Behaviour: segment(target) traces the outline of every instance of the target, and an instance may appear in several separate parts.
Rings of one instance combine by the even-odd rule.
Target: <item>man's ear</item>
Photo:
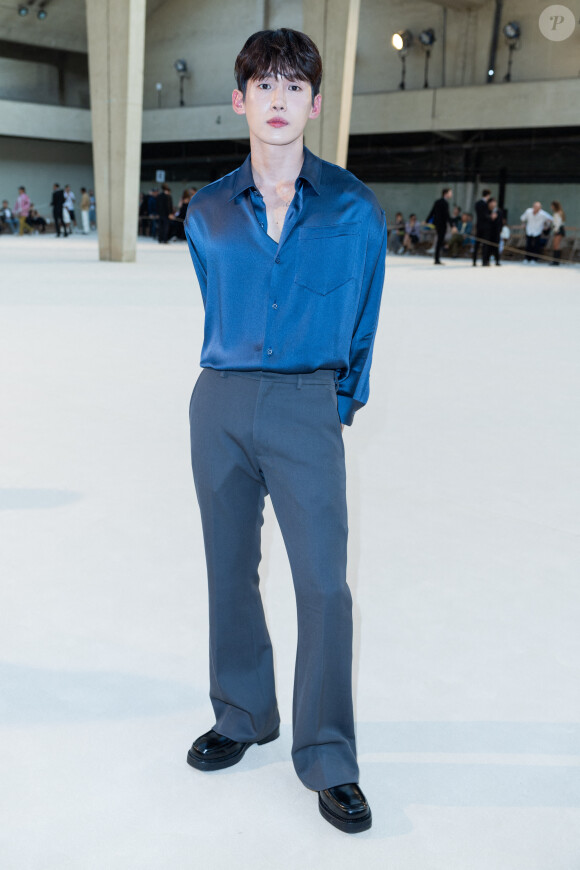
[[[321,110],[321,105],[322,97],[320,93],[315,96],[313,101],[311,110],[309,115],[309,119],[317,118],[320,114]]]
[[[235,113],[241,115],[245,115],[244,94],[239,90],[235,89],[232,94],[232,106]]]

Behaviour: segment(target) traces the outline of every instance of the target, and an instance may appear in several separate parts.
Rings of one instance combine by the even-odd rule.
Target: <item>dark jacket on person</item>
[[[487,200],[481,199],[475,203],[476,225],[476,235],[486,239],[490,228],[491,218]]]
[[[429,223],[433,223],[438,230],[444,230],[451,222],[448,202],[443,196],[434,203],[427,221]]]
[[[64,201],[65,197],[64,190],[59,188],[60,189],[53,190],[51,202],[51,206],[57,214],[62,212],[64,205]]]
[[[157,195],[157,212],[160,218],[167,218],[173,211],[172,197],[168,193],[162,192]]]

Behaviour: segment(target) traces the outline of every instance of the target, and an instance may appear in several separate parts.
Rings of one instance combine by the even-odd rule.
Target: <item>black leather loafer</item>
[[[322,816],[331,824],[340,830],[347,833],[358,833],[370,829],[372,824],[372,816],[370,807],[358,784],[352,783],[337,786],[319,792],[319,809]]]
[[[261,740],[244,743],[235,741],[212,730],[200,736],[193,744],[187,755],[187,762],[194,768],[205,771],[218,770],[233,766],[241,760],[248,748],[255,744],[262,745],[272,741],[279,737],[279,726],[273,732]]]

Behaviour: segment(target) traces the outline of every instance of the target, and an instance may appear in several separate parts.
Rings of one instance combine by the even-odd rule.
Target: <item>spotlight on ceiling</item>
[[[514,42],[518,40],[521,34],[521,29],[519,23],[515,22],[509,22],[503,27],[503,32],[508,42]]]
[[[44,9],[40,9],[37,13],[37,18],[40,20],[45,20],[47,17],[47,11]]]
[[[174,62],[174,67],[177,72],[179,78],[180,96],[180,105],[181,107],[185,106],[184,95],[184,82],[185,78],[189,78],[188,66],[186,61],[183,59],[179,59]]]
[[[178,74],[182,75],[186,73],[188,68],[186,60],[179,59],[174,62],[174,67],[178,73]]]
[[[419,36],[419,40],[422,46],[429,48],[433,45],[436,40],[435,34],[433,29],[429,28],[421,32]]]
[[[413,39],[411,32],[406,30],[393,34],[391,42],[393,47],[399,52],[407,52],[412,45]]]
[[[18,12],[19,16],[23,17],[27,16],[29,11],[27,7],[23,6],[18,7]]]

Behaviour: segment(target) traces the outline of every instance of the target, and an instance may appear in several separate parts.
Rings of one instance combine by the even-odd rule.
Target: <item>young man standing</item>
[[[372,192],[348,172],[316,157],[302,145],[306,122],[320,114],[322,65],[316,45],[303,33],[285,29],[256,33],[248,39],[237,59],[233,110],[248,118],[251,153],[240,168],[196,193],[186,217],[186,234],[205,305],[205,330],[200,373],[190,403],[192,464],[203,529],[208,574],[210,635],[210,695],[217,723],[194,742],[186,758],[193,767],[207,772],[236,764],[250,746],[277,739],[280,723],[275,691],[272,650],[259,591],[260,534],[265,497],[269,492],[289,556],[297,602],[298,640],[293,701],[293,765],[303,784],[319,793],[319,809],[325,819],[343,831],[355,833],[371,827],[371,810],[358,784],[352,698],[352,603],[346,579],[347,529],[345,465],[342,428],[368,400],[370,366],[384,276],[386,245],[385,217]]]
[[[436,240],[434,248],[434,265],[444,265],[441,261],[440,257],[444,244],[445,237],[448,226],[451,226],[451,219],[449,211],[449,203],[452,198],[454,192],[449,188],[443,188],[441,198],[435,201],[426,222],[434,224],[436,231]]]

